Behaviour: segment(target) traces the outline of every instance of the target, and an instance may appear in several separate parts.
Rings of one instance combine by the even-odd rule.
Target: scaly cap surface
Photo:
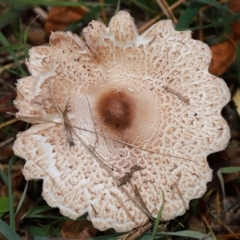
[[[56,32],[51,34],[49,47],[35,47],[30,50],[30,57],[27,65],[32,75],[19,80],[17,86],[18,95],[14,105],[19,109],[18,118],[34,124],[29,130],[18,134],[14,147],[15,154],[27,160],[23,172],[26,179],[43,179],[43,196],[50,206],[59,208],[62,214],[74,219],[86,213],[96,228],[102,230],[113,228],[118,232],[125,232],[142,225],[148,221],[149,217],[139,203],[136,193],[138,191],[151,216],[155,218],[163,202],[162,193],[166,194],[162,218],[167,221],[185,213],[191,199],[201,197],[206,190],[206,183],[212,179],[212,172],[205,158],[211,153],[222,150],[226,147],[230,136],[228,127],[221,115],[221,110],[230,98],[229,90],[223,80],[208,73],[208,68],[211,58],[211,51],[206,44],[192,39],[190,31],[179,32],[175,31],[170,20],[161,21],[155,24],[140,36],[130,15],[126,12],[120,11],[111,20],[108,27],[94,20],[84,30],[85,42],[70,32]],[[73,141],[74,146],[70,147],[66,140],[66,136]],[[61,125],[64,116],[65,126]]]

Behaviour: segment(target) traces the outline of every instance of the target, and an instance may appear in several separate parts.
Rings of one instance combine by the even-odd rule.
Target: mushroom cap
[[[162,192],[165,198],[161,220],[169,220],[185,213],[191,199],[202,197],[206,190],[206,183],[212,180],[212,172],[206,160],[207,155],[225,148],[231,136],[227,124],[221,115],[221,110],[230,99],[230,93],[224,81],[208,73],[208,67],[211,60],[211,52],[208,46],[200,41],[192,40],[190,31],[176,32],[170,20],[159,21],[139,36],[132,18],[127,12],[120,11],[111,20],[108,27],[97,21],[92,21],[84,30],[85,41],[70,32],[56,32],[51,34],[49,46],[33,47],[30,51],[30,57],[27,63],[31,76],[18,80],[15,105],[19,110],[17,117],[34,125],[24,132],[18,134],[13,148],[16,155],[27,160],[22,172],[26,179],[43,179],[43,197],[50,206],[59,208],[62,214],[74,219],[86,213],[94,226],[100,230],[113,228],[118,232],[124,232],[143,225],[149,220],[149,216],[140,207],[145,207],[154,219],[163,203]],[[74,144],[68,144],[70,136]],[[139,204],[141,198],[143,203]]]

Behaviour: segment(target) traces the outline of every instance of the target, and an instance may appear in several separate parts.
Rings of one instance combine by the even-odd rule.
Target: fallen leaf
[[[45,23],[45,31],[48,36],[51,32],[52,31],[60,31],[65,30],[68,25],[75,22],[79,20],[86,14],[87,10],[86,8],[82,7],[64,7],[52,6],[48,14],[48,17]]]
[[[232,98],[237,108],[236,109],[240,117],[240,89],[238,89],[234,95],[233,98]]]
[[[94,228],[91,222],[87,221],[72,221],[68,220],[63,223],[61,227],[61,234],[63,238],[72,239],[79,239],[83,240],[88,239],[92,237],[96,236],[98,230]]]
[[[189,220],[189,230],[191,230],[199,232],[206,234],[206,228],[204,222],[195,216],[191,216]]]
[[[212,59],[209,68],[209,72],[214,75],[218,76],[224,73],[233,62],[234,61],[236,56],[235,51],[235,43],[232,41],[228,40],[228,41],[219,44],[213,45],[210,47],[212,52]]]
[[[239,20],[232,22],[231,25],[232,30],[232,34],[235,40],[240,40],[240,20]],[[228,6],[231,11],[237,14],[238,13],[240,13],[240,0],[230,0]]]

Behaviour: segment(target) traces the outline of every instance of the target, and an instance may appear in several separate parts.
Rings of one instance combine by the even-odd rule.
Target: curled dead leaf
[[[82,7],[63,7],[53,6],[50,10],[48,14],[48,17],[45,24],[45,31],[48,36],[51,32],[52,31],[58,31],[65,30],[68,25],[75,22],[79,20],[86,14],[87,10],[86,8]]]
[[[232,30],[232,34],[235,40],[240,40],[240,20],[239,20],[232,22],[231,25]],[[231,11],[235,13],[240,13],[240,1],[238,0],[230,0],[228,6]]]
[[[234,61],[236,56],[235,51],[235,43],[232,41],[228,40],[226,42],[214,45],[210,47],[212,52],[212,59],[209,68],[209,72],[214,75],[218,76],[224,73],[233,62]]]

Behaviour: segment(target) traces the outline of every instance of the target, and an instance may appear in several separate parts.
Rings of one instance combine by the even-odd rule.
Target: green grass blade
[[[206,235],[206,234],[201,233],[194,231],[188,230],[184,230],[186,231],[170,232],[165,232],[161,233],[161,235],[166,236],[172,236],[185,237],[197,239],[202,239],[207,236]],[[209,236],[207,239],[208,240],[213,240],[215,239]]]
[[[75,31],[78,27],[80,22],[83,23],[87,23],[93,19],[96,19],[99,13],[99,8],[97,7],[93,9],[89,12],[84,15],[84,17],[74,23],[70,24],[66,29],[66,31]]]
[[[29,29],[33,23],[37,20],[38,16],[36,16],[30,23],[27,27],[25,31],[24,32],[23,37],[23,41],[24,45],[26,45],[28,33],[29,33]]]
[[[235,14],[232,12],[226,7],[222,5],[215,0],[196,0],[199,2],[207,4],[213,6],[222,10],[224,10],[232,14],[233,15]]]
[[[162,192],[163,200],[163,202],[158,213],[154,226],[153,232],[152,235],[152,240],[154,240],[156,235],[159,224],[162,214],[165,200],[165,196],[164,192]]]
[[[227,174],[232,173],[239,172],[240,171],[240,167],[236,167],[238,166],[234,167],[228,167],[220,168],[221,172],[224,173],[229,173]]]
[[[53,209],[49,206],[47,205],[44,206],[34,207],[29,210],[27,214],[27,217],[31,217],[32,215],[36,215],[40,213],[44,213],[43,212]]]
[[[22,238],[11,229],[13,228],[10,228],[1,218],[0,220],[0,231],[2,235],[4,235],[7,239],[12,240],[22,240]]]
[[[1,197],[0,200],[0,214],[3,213],[5,213],[9,211],[9,198],[7,197]]]
[[[26,74],[22,67],[19,63],[19,60],[16,55],[14,51],[10,50],[8,50],[9,54],[13,57],[14,61],[16,64],[18,68],[22,75],[22,76],[26,76]],[[0,30],[0,41],[4,47],[9,47],[10,45],[7,39]]]
[[[1,46],[0,51],[11,51],[23,49],[23,45],[20,43],[16,43],[18,44],[13,44],[9,46],[2,47]]]
[[[38,235],[33,235],[32,238],[33,236],[33,240],[49,240],[49,237],[42,236]]]
[[[25,198],[28,187],[28,180],[25,186],[24,190],[20,199],[16,210],[15,215],[16,217],[16,215],[20,209],[22,205]]]
[[[155,10],[146,5],[142,2],[138,0],[132,0],[133,3],[140,8],[150,14],[154,14],[155,12]]]
[[[219,179],[222,190],[223,196],[225,199],[225,193],[224,182],[221,170],[220,168],[217,172],[217,175]]]
[[[53,236],[54,234],[54,230],[50,229],[51,227],[52,226],[48,226],[43,228],[44,227],[28,226],[27,228],[30,235],[34,235],[47,236]]]
[[[176,30],[178,30],[187,29],[190,24],[196,15],[197,15],[201,8],[204,4],[199,2],[194,1],[190,3],[190,4],[183,14],[181,15],[179,20],[178,21],[176,25]]]
[[[163,238],[166,239],[166,236],[173,236],[184,237],[184,240],[187,236],[188,238],[199,239],[204,239],[205,236],[206,238],[206,234],[201,233],[193,231],[187,230],[185,231],[171,232],[167,232],[157,233],[155,239],[159,239]],[[114,240],[117,238],[115,237],[121,236],[118,234],[111,234],[111,235],[92,238],[88,240]],[[152,234],[148,233],[143,234],[138,240],[148,240],[152,239]],[[214,238],[210,237],[208,237],[207,240],[214,240]],[[170,239],[169,237],[168,239]]]
[[[59,221],[65,221],[70,219],[67,217],[63,217],[53,216],[49,215],[49,216],[45,214],[40,215],[36,214],[37,215],[25,216],[25,218],[32,219],[51,219]],[[86,216],[85,219],[82,220],[87,220]]]
[[[11,172],[12,166],[17,158],[17,156],[13,156],[10,160],[9,162],[8,171],[8,189],[9,205],[9,214],[10,222],[10,226],[13,231],[15,231],[15,225],[14,208],[14,200],[12,192],[11,177]]]
[[[82,1],[60,1],[42,0],[0,0],[3,2],[12,3],[17,4],[17,3],[33,5],[50,6],[66,6],[70,7],[81,6],[85,5],[84,6],[94,7],[99,6],[109,6],[112,4],[106,4],[90,2]]]
[[[221,186],[224,198],[225,198],[225,193],[224,182],[223,178],[222,173],[229,173],[227,174],[232,173],[238,172],[240,171],[240,167],[224,167],[226,168],[221,168],[217,171],[217,175],[219,179]]]
[[[10,23],[16,18],[20,16],[21,16],[22,12],[24,12],[28,7],[28,5],[20,4],[19,3],[19,2],[13,6],[9,11],[7,11],[0,15],[0,30],[2,29]],[[8,2],[7,0],[6,2]]]
[[[23,42],[25,53],[26,58],[28,54],[27,39],[29,31],[30,28],[33,23],[37,20],[38,16],[36,16],[30,23],[27,27],[23,34]]]
[[[0,163],[0,175],[5,185],[8,186],[8,178],[4,171],[3,172],[2,166]]]
[[[121,0],[118,0],[117,4],[116,13],[120,11]]]
[[[214,23],[202,26],[190,28],[180,29],[183,30],[187,30],[185,29],[193,30],[206,29],[212,27],[222,26],[232,23],[232,22],[240,19],[240,14],[237,14],[233,16],[228,18],[222,19],[221,19],[218,21]]]

